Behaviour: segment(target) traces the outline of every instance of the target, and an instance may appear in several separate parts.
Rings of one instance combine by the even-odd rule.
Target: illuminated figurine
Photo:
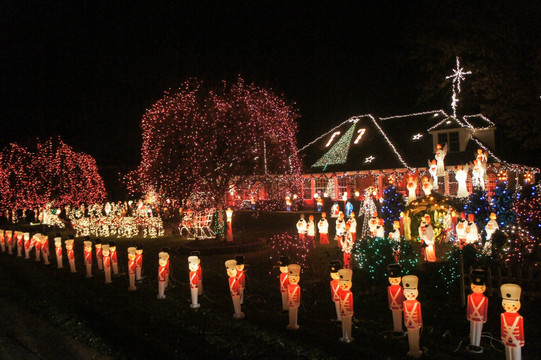
[[[480,164],[486,164],[488,159],[487,155],[487,151],[483,151],[483,149],[479,148],[477,151],[476,158]]]
[[[128,253],[128,266],[129,282],[129,286],[128,290],[130,291],[134,291],[136,290],[135,281],[135,274],[136,264],[135,266],[136,248],[134,247],[128,247],[127,251]]]
[[[352,269],[341,269],[337,272],[340,278],[340,303],[342,330],[342,338],[340,338],[340,341],[348,343],[352,342],[355,339],[351,336],[352,324],[352,318],[354,313],[353,302],[353,295],[351,291],[352,283]]]
[[[349,201],[347,201],[345,205],[345,215],[348,217],[350,217],[352,212],[354,208],[352,203]]]
[[[30,233],[26,232],[24,234],[24,245],[23,243],[25,254],[25,259],[30,259],[30,243],[31,245],[30,237]]]
[[[420,228],[420,234],[421,238],[424,242],[425,246],[425,261],[430,262],[435,262],[436,260],[434,234],[433,228],[431,224],[431,219],[429,214],[424,215],[424,221]]]
[[[406,187],[408,191],[408,195],[407,202],[409,204],[416,199],[417,180],[412,175],[408,175]]]
[[[423,177],[422,182],[422,189],[425,195],[425,196],[429,196],[432,192],[433,186],[431,182],[428,177]]]
[[[391,240],[392,248],[394,257],[396,262],[398,263],[400,255],[401,245],[400,223],[397,219],[393,224],[393,230],[389,232],[388,237],[389,240]]]
[[[304,214],[302,214],[301,213],[300,218],[296,225],[298,233],[298,236],[300,241],[304,241],[306,234],[306,222],[304,218]]]
[[[109,244],[110,257],[111,261],[111,265],[113,270],[113,274],[116,276],[120,275],[119,274],[118,267],[118,259],[117,255],[116,244],[114,241],[110,241]]]
[[[189,271],[189,278],[191,294],[191,308],[198,308],[201,306],[198,302],[198,287],[199,283],[198,270],[200,261],[197,256],[189,256],[188,259],[190,273]]]
[[[6,246],[5,239],[5,234],[4,230],[0,230],[0,242],[1,252],[4,253],[5,251]]]
[[[329,244],[328,233],[328,226],[329,228],[328,222],[326,218],[326,214],[327,213],[323,212],[322,217],[318,223],[318,227],[320,242],[320,244]]]
[[[45,266],[50,264],[49,259],[49,247],[48,236],[44,235],[41,235],[40,239],[40,246]]]
[[[338,202],[337,204],[336,202],[332,205],[331,210],[331,217],[333,218],[337,218],[339,215],[340,214]]]
[[[240,297],[239,286],[237,276],[237,264],[235,260],[228,260],[224,263],[229,277],[229,286],[233,304],[234,308],[234,319],[241,319],[245,317],[244,313],[241,310]]]
[[[310,247],[315,247],[315,235],[316,231],[314,217],[313,215],[309,215],[309,220],[306,225],[307,237],[307,241]]]
[[[343,268],[346,269],[351,269],[352,267],[351,258],[351,254],[353,247],[354,244],[352,240],[351,235],[349,231],[349,224],[346,224],[346,234],[342,242],[343,260]]]
[[[346,234],[346,230],[345,225],[344,216],[343,212],[339,212],[339,215],[336,221],[335,229],[336,231],[336,235],[338,242],[338,247],[342,248],[342,242]]]
[[[356,237],[357,223],[355,217],[355,213],[353,212],[350,213],[350,217],[347,222],[348,224],[349,222],[349,232],[351,236],[353,243],[356,241]]]
[[[428,164],[429,169],[428,171],[432,178],[433,188],[433,189],[437,190],[438,188],[438,184],[437,165],[437,161],[435,160],[430,161],[429,159]]]
[[[289,264],[288,267],[289,274],[288,297],[289,319],[289,323],[287,327],[288,330],[296,330],[300,327],[297,322],[298,320],[298,309],[300,305],[301,295],[301,289],[298,283],[300,279],[300,265],[294,264]]]
[[[195,256],[199,258],[199,261],[197,269],[198,275],[198,294],[199,296],[203,295],[203,280],[202,267],[200,261],[200,252],[198,251],[192,251],[191,254],[191,256]]]
[[[490,256],[492,253],[492,236],[496,230],[499,230],[499,226],[497,221],[497,217],[495,213],[491,213],[490,216],[490,220],[485,227],[486,236],[485,245],[484,243],[483,253],[484,253]]]
[[[86,278],[91,278],[92,276],[92,242],[90,241],[84,241],[84,260],[86,268]]]
[[[467,222],[465,233],[466,231],[466,240],[468,244],[476,244],[479,240],[478,234],[478,230],[477,226],[474,221],[474,214],[468,214],[468,224]]]
[[[167,262],[169,258],[169,254],[165,252],[159,252],[159,256],[158,279],[158,292],[157,299],[164,299],[166,298],[165,291],[165,286],[167,270]]]
[[[486,170],[485,168],[485,164],[482,163],[477,160],[474,160],[473,164],[472,173],[472,186],[476,187],[480,187],[483,190],[485,190],[485,182],[484,178]]]
[[[437,162],[437,176],[444,176],[445,174],[445,169],[444,160],[446,156],[448,149],[447,143],[443,148],[442,148],[441,144],[437,144],[436,148],[435,157],[435,158]]]
[[[520,297],[521,295],[521,287],[515,284],[507,283],[502,285],[500,289],[502,297],[502,307],[504,308],[505,312],[501,314],[501,341],[505,346],[506,360],[521,360],[521,349],[525,343],[523,318],[518,312],[521,307]]]
[[[402,324],[403,314],[403,309],[404,295],[402,286],[400,284],[402,279],[401,276],[401,266],[398,264],[391,264],[387,266],[388,274],[388,278],[390,285],[387,292],[388,294],[388,308],[392,311],[393,323],[393,336],[399,336],[403,335],[403,328]]]
[[[57,262],[57,268],[59,269],[63,268],[63,261],[62,246],[62,242],[61,237],[58,237],[58,236],[54,238],[55,244],[55,251]]]
[[[166,263],[166,271],[165,288],[167,288],[169,284],[170,268],[170,257],[168,257]],[[169,256],[169,252],[170,252],[169,248],[164,247],[161,251],[167,253]]]
[[[245,285],[246,284],[245,273],[244,266],[245,268],[245,259],[243,255],[239,255],[235,256],[237,272],[237,277],[239,289],[240,297],[240,303],[242,306],[243,302]]]
[[[41,234],[37,233],[38,234],[34,234],[31,240],[31,247],[33,247],[34,248],[35,252],[35,262],[40,262],[41,256],[41,244],[40,237],[41,239]]]
[[[96,260],[98,267],[99,270],[103,270],[103,261],[102,248],[102,244],[100,239],[95,239],[95,246]],[[85,238],[85,240],[88,240],[88,238]]]
[[[136,259],[135,257],[136,263],[136,281],[141,281],[142,279],[141,272],[142,274],[143,256],[143,247],[141,243],[138,243],[136,249]]]
[[[379,222],[377,211],[372,212],[372,216],[369,220],[368,225],[371,238],[375,236],[375,232]]]
[[[111,260],[109,246],[108,244],[104,244],[102,245],[103,265],[103,269],[105,277],[105,283],[108,284],[112,283],[111,276]]]
[[[22,257],[23,244],[24,238],[24,233],[22,232],[16,232],[17,234],[16,238],[17,242],[16,241],[17,247],[17,257]]]
[[[476,353],[482,353],[483,349],[480,346],[481,337],[483,325],[487,320],[488,304],[488,298],[483,294],[486,289],[486,274],[484,270],[478,269],[474,269],[471,274],[471,287],[472,293],[468,295],[467,306],[467,318],[470,323],[470,344],[467,348],[469,352]]]
[[[334,260],[329,263],[329,268],[331,280],[330,283],[331,295],[332,299],[335,304],[336,316],[337,316],[336,321],[342,321],[340,306],[340,278],[338,272],[342,267],[342,263],[338,260]]]
[[[457,167],[455,171],[455,178],[458,183],[457,195],[455,195],[459,198],[464,198],[469,196],[469,192],[468,192],[466,183],[468,171],[468,165],[465,165],[464,168],[460,165],[457,165]]]
[[[290,263],[290,258],[286,256],[281,256],[278,262],[280,273],[280,289],[282,301],[282,311],[288,311],[288,300],[287,291],[289,283],[288,276],[289,278],[288,266]]]
[[[384,230],[384,219],[380,218],[378,220],[378,225],[375,227],[374,232],[374,237],[379,238],[383,238],[385,237]]]
[[[12,250],[13,244],[13,234],[12,230],[6,230],[5,233],[6,242],[8,249],[8,254],[11,255],[13,254]],[[39,261],[38,259],[37,261]]]
[[[74,239],[69,239],[65,240],[65,244],[67,256],[69,263],[70,267],[70,271],[71,273],[75,273],[76,272],[75,261],[73,246]]]
[[[459,248],[462,249],[462,248],[466,243],[467,239],[466,232],[467,221],[465,212],[461,212],[460,214],[460,218],[457,222],[456,229],[456,233],[458,240]]]
[[[404,323],[407,329],[408,333],[409,350],[407,355],[414,358],[419,358],[423,355],[419,345],[420,339],[420,329],[422,326],[422,318],[421,305],[419,301],[417,301],[418,291],[418,277],[413,275],[407,275],[402,278],[403,289],[405,300],[403,303],[404,319]]]

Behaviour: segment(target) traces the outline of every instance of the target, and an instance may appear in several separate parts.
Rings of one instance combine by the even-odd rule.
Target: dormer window
[[[458,131],[452,131],[448,132],[438,133],[438,143],[444,145],[444,144],[448,144],[448,151],[451,152],[459,152],[460,150],[459,134]]]

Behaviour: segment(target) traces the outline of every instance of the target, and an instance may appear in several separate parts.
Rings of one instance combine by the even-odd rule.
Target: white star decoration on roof
[[[465,80],[465,75],[471,74],[471,71],[465,71],[460,65],[459,57],[457,55],[456,60],[456,69],[453,69],[453,75],[446,76],[446,80],[447,79],[453,78],[453,92],[452,101],[451,105],[453,109],[453,116],[456,120],[456,111],[458,100],[457,94],[461,92],[460,84],[461,80]]]
[[[374,156],[370,155],[369,157],[365,158],[364,164],[365,163],[371,163],[375,158]]]
[[[414,135],[413,134],[412,140],[417,141],[415,140],[420,140],[423,136],[423,135],[419,133]]]

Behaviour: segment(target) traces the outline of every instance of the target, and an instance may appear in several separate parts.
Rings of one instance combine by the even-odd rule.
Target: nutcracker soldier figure
[[[75,273],[76,272],[75,261],[73,246],[74,239],[69,239],[65,240],[65,244],[67,256],[69,263],[70,267],[70,271],[71,273]]]
[[[521,295],[521,286],[514,284],[508,283],[502,285],[500,289],[502,297],[502,307],[504,308],[505,312],[501,314],[501,340],[505,346],[506,360],[521,360],[521,349],[525,343],[523,320],[523,318],[518,312],[521,307],[520,297]]]
[[[320,244],[325,244],[325,245],[329,244],[328,235],[328,226],[329,228],[328,222],[326,218],[326,214],[327,213],[323,212],[322,217],[318,223],[319,236],[320,240]]]
[[[24,233],[22,232],[16,232],[17,234],[16,238],[17,240],[17,257],[22,257],[23,243],[24,237]]]
[[[12,230],[6,230],[5,233],[5,239],[8,249],[8,254],[11,255],[13,254],[12,250],[13,244],[13,234]]]
[[[393,337],[399,337],[404,335],[402,323],[403,313],[403,309],[404,295],[402,286],[400,284],[402,279],[401,276],[401,266],[398,264],[391,264],[387,266],[388,274],[388,278],[390,285],[388,288],[388,308],[392,311],[393,323]]]
[[[298,283],[300,279],[300,265],[294,264],[290,264],[288,267],[289,274],[288,297],[289,319],[289,323],[287,327],[288,330],[296,330],[299,328],[298,321],[298,308],[300,305],[301,293],[301,289]]]
[[[480,345],[483,324],[487,321],[488,302],[488,298],[483,294],[486,289],[486,274],[484,270],[478,269],[474,269],[471,274],[471,284],[472,294],[468,295],[467,306],[467,318],[470,323],[470,344],[467,348],[468,351],[472,353],[481,353],[484,351]]]
[[[61,237],[58,237],[58,236],[54,238],[55,244],[55,251],[57,262],[57,268],[59,269],[63,268],[63,261],[62,246],[62,242]]]
[[[351,234],[351,238],[353,243],[356,241],[356,237],[357,223],[355,218],[355,214],[353,211],[350,213],[350,217],[347,222],[350,225],[349,232]]]
[[[229,277],[229,286],[233,304],[234,308],[234,313],[233,317],[236,319],[243,319],[245,316],[241,310],[240,297],[239,286],[237,276],[237,264],[235,260],[228,260],[224,263]]]
[[[198,294],[199,296],[203,295],[203,282],[202,267],[200,261],[200,252],[198,251],[192,251],[191,254],[191,256],[195,256],[199,258],[198,269],[197,267],[198,277]]]
[[[315,235],[316,231],[314,217],[313,215],[309,215],[309,220],[306,225],[306,235],[308,244],[313,248],[315,247]]]
[[[109,246],[108,244],[103,244],[102,247],[102,253],[103,259],[102,257],[103,263],[103,269],[105,277],[105,283],[108,284],[112,283],[111,276],[111,260]]]
[[[30,259],[30,243],[31,245],[30,237],[30,233],[24,233],[24,245],[25,255],[25,259]]]
[[[95,245],[96,259],[98,267],[99,270],[103,270],[103,264],[102,245],[101,241],[98,237],[96,240],[95,238]],[[87,238],[85,238],[85,240],[90,240]]]
[[[5,251],[6,244],[5,241],[5,233],[3,229],[1,230],[0,231],[0,242],[1,252],[4,253]]]
[[[352,318],[354,313],[353,304],[353,295],[351,291],[352,283],[352,269],[340,269],[338,273],[340,280],[340,303],[342,331],[342,336],[339,341],[349,343],[354,340],[351,334],[352,322]]]
[[[166,273],[165,288],[167,288],[169,284],[170,266],[170,257],[168,257],[166,263]],[[165,247],[163,248],[162,248],[161,252],[164,252],[168,254],[169,256],[170,250],[170,249]]]
[[[138,243],[136,249],[136,259],[135,257],[136,265],[136,274],[135,278],[137,282],[142,280],[141,272],[142,274],[143,256],[143,248],[142,243]]]
[[[287,291],[289,283],[288,276],[289,278],[288,266],[290,263],[290,258],[287,256],[281,256],[278,262],[280,273],[280,278],[279,276],[280,284],[280,289],[282,301],[282,312],[288,311],[288,298]]]
[[[342,242],[346,233],[344,216],[343,212],[339,212],[339,215],[336,221],[335,230],[336,228],[336,235],[338,242],[338,247],[342,248]]]
[[[165,291],[165,286],[167,270],[167,262],[169,258],[169,254],[165,252],[160,252],[159,255],[158,279],[158,292],[157,299],[164,299],[166,298]]]
[[[303,242],[305,240],[306,234],[306,222],[304,218],[304,214],[302,214],[301,213],[300,218],[296,225],[298,233],[299,241]]]
[[[113,240],[109,242],[109,247],[111,263],[113,271],[113,275],[117,276],[119,275],[118,266],[118,260],[117,253],[116,244]]]
[[[39,239],[40,243],[41,252],[43,257],[44,263],[45,265],[49,265],[50,264],[49,259],[49,247],[48,236],[45,235],[41,235]]]
[[[419,345],[420,339],[420,329],[422,326],[422,319],[421,306],[420,302],[416,300],[418,295],[418,280],[417,276],[411,275],[405,275],[402,280],[404,294],[406,299],[403,303],[404,318],[404,322],[408,332],[409,351],[408,351],[407,355],[414,358],[419,358],[423,355]]]
[[[90,241],[84,241],[84,258],[86,269],[86,278],[91,278],[92,276],[92,242]]]
[[[238,255],[236,256],[235,256],[237,272],[237,277],[239,289],[240,297],[240,302],[241,306],[243,304],[244,292],[246,282],[245,277],[245,269],[244,271],[245,263],[245,259],[243,255]]]
[[[334,260],[329,263],[329,268],[331,280],[330,283],[331,295],[332,299],[335,304],[336,315],[337,315],[336,321],[342,321],[340,306],[340,278],[338,272],[342,267],[342,263],[338,260]]]
[[[190,306],[192,308],[198,308],[201,306],[198,302],[198,287],[199,283],[198,270],[200,261],[198,257],[193,255],[188,257],[189,269],[190,270],[189,275],[189,279],[191,294],[191,300],[192,302]]]
[[[128,255],[128,264],[129,282],[129,286],[128,290],[130,291],[134,291],[136,290],[135,281],[135,272],[136,266],[135,261],[136,253],[136,248],[134,247],[130,247],[127,249]]]

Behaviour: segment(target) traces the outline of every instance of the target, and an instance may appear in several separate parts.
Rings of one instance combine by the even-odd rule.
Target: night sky
[[[158,7],[154,2],[69,2],[55,5],[36,1],[22,4],[18,1],[6,1],[0,8],[1,50],[0,58],[2,115],[1,145],[59,134],[66,143],[95,157],[101,169],[110,166],[135,167],[139,160],[141,115],[169,88],[174,88],[190,77],[198,77],[215,84],[222,80],[234,80],[238,74],[257,85],[271,88],[295,104],[300,114],[298,139],[300,146],[352,115],[371,113],[382,116],[443,108],[450,112],[450,87],[423,103],[419,103],[422,70],[431,60],[430,45],[423,48],[428,52],[411,57],[414,40],[427,32],[446,32],[446,27],[432,28],[439,21],[459,21],[466,9],[454,7],[455,1],[429,8],[422,3],[385,2],[369,5],[348,5],[344,2],[328,2],[333,5],[311,4],[304,8],[293,2],[281,2],[279,6],[256,0],[233,8],[222,3],[180,1]],[[446,66],[439,74],[442,84],[454,65],[454,57],[441,60]],[[480,6],[475,11],[482,17],[485,10]]]

